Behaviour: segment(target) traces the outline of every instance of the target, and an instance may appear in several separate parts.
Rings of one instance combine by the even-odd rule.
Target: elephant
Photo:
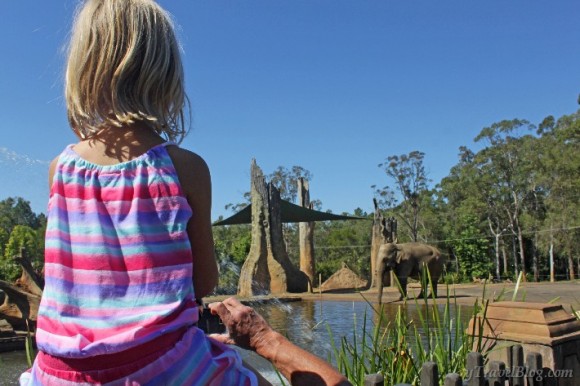
[[[421,292],[419,297],[423,297],[423,293],[427,293],[428,287],[427,280],[423,280],[423,273],[424,267],[427,267],[433,284],[433,295],[437,297],[437,283],[444,270],[445,264],[445,258],[441,254],[437,248],[421,243],[386,243],[381,245],[378,254],[376,278],[378,286],[378,304],[382,303],[383,284],[388,281],[387,275],[393,270],[400,284],[400,290],[401,294],[399,300],[407,297],[407,278],[411,278],[421,280]]]

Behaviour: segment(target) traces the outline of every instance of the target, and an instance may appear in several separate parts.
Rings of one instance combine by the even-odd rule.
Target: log
[[[250,250],[240,272],[238,288],[238,295],[245,297],[249,297],[255,295],[263,295],[269,293],[269,288],[270,276],[267,263],[268,251],[266,240],[267,228],[269,228],[269,204],[267,198],[268,196],[264,179],[263,173],[254,160],[252,160],[251,169],[251,210],[252,208],[251,243]]]
[[[377,272],[377,263],[378,253],[380,246],[384,241],[381,231],[381,223],[383,219],[383,216],[378,207],[377,199],[373,199],[374,209],[374,215],[372,227],[371,253],[370,258],[370,275],[371,273],[370,288],[376,288],[378,283],[376,282]]]
[[[301,222],[299,225],[299,238],[300,260],[300,271],[304,272],[308,278],[308,291],[313,293],[313,285],[315,277],[315,272],[314,239],[314,222]],[[306,208],[313,209],[312,203],[310,201],[309,186],[308,182],[302,178],[298,178],[299,205]]]
[[[30,328],[34,330],[36,323],[40,301],[44,285],[44,281],[42,277],[36,273],[28,257],[24,248],[21,248],[21,254],[12,258],[22,266],[22,276],[13,284],[0,280],[0,288],[5,294],[0,310],[0,318],[5,319],[12,327],[16,331],[26,331]]]
[[[17,285],[26,292],[39,296],[41,296],[43,291],[44,285],[44,280],[42,276],[36,273],[28,256],[27,256],[25,248],[21,248],[21,255],[13,258],[22,268],[22,273],[21,277],[17,281]]]
[[[0,318],[4,319],[11,325],[14,330],[23,331],[27,331],[27,320],[32,328],[35,327],[40,301],[40,296],[24,291],[15,285],[0,280],[0,288],[5,294],[4,301],[0,308]]]
[[[272,183],[266,184],[264,176],[256,161],[252,159],[251,172],[252,238],[249,254],[241,269],[238,287],[238,295],[244,297],[269,294],[281,294],[289,292],[295,293],[306,292],[308,288],[308,277],[290,262],[288,257],[282,231],[281,213],[280,204],[281,200],[279,191]]]
[[[374,215],[372,229],[371,254],[370,259],[371,274],[370,287],[368,288],[376,288],[378,285],[377,280],[377,260],[380,247],[383,244],[393,242],[394,238],[393,232],[395,231],[393,227],[395,222],[394,218],[385,218],[381,212],[378,206],[377,200],[373,198],[374,210]],[[386,275],[384,286],[391,286],[394,282],[392,279],[392,271],[387,277]]]

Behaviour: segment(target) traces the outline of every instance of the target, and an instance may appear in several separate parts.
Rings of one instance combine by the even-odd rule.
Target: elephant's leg
[[[390,284],[390,272],[391,271],[387,270],[382,272],[382,274],[378,275],[378,304],[382,304],[383,288],[386,284],[387,280]]]
[[[403,299],[407,298],[407,277],[400,277],[402,278],[398,278],[398,279],[400,286],[400,290],[401,294],[399,300],[403,300]]]
[[[432,289],[434,298],[437,298],[437,288],[438,278],[433,278],[432,283]]]

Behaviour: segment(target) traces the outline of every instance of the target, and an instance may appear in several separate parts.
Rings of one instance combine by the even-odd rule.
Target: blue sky
[[[378,166],[388,156],[418,150],[425,152],[425,166],[435,184],[456,164],[459,145],[477,149],[472,140],[482,128],[503,119],[522,118],[538,124],[546,115],[558,116],[575,112],[580,88],[580,1],[460,1],[264,0],[232,1],[164,0],[159,2],[175,16],[184,53],[187,89],[192,103],[192,130],[182,145],[206,158],[212,172],[214,196],[213,217],[228,215],[223,206],[242,201],[242,194],[249,189],[249,167],[254,157],[267,175],[280,166],[300,165],[312,172],[311,197],[322,201],[323,210],[352,212],[356,207],[372,211],[372,185],[384,186],[392,183]],[[36,211],[45,211],[47,195],[46,166],[74,137],[68,128],[62,90],[66,41],[77,0],[21,0],[0,2],[0,50],[0,199],[18,194],[28,199]]]

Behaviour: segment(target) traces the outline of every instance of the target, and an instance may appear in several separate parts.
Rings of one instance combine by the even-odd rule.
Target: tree
[[[360,276],[368,279],[370,284],[372,272],[370,272],[370,266],[369,261],[371,240],[372,216],[358,208],[354,210],[354,215],[358,217],[368,217],[369,221],[352,220],[338,221],[328,221],[317,223],[317,230],[314,236],[314,241],[316,252],[316,264],[317,274],[320,274],[323,282],[343,266],[341,265],[346,262],[347,266]],[[348,213],[342,213],[348,215]]]
[[[580,222],[580,175],[580,156],[577,150],[580,146],[580,111],[573,114],[564,116],[556,120],[551,116],[546,118],[539,127],[538,132],[541,136],[542,148],[542,156],[539,160],[539,168],[542,172],[540,176],[540,184],[545,193],[544,203],[546,212],[543,222],[545,228],[551,231],[540,235],[540,247],[549,252],[551,259],[551,267],[554,266],[554,252],[566,257],[568,276],[571,281],[575,278],[574,256],[580,252],[580,238],[576,227]]]
[[[439,217],[442,218],[443,238],[449,240],[445,242],[446,248],[455,261],[455,268],[458,273],[465,272],[466,264],[460,264],[459,259],[472,260],[476,254],[464,252],[474,246],[464,244],[472,237],[484,237],[486,229],[482,226],[487,219],[489,201],[485,190],[482,186],[481,179],[475,160],[475,153],[465,146],[460,146],[458,155],[459,159],[458,164],[452,167],[449,175],[442,179],[437,191],[439,197],[437,201],[440,208]],[[476,259],[479,266],[484,267],[486,262],[480,259],[480,253]],[[471,280],[472,276],[468,275],[462,278]],[[481,277],[482,273],[478,272],[477,277]],[[499,254],[496,254],[496,259],[499,259]],[[499,269],[499,262],[497,268]]]
[[[243,194],[243,201],[239,203],[230,203],[226,204],[224,208],[227,210],[231,210],[232,212],[236,213],[243,209],[247,206],[250,205],[251,198],[250,196],[250,192],[248,191]],[[222,218],[218,219],[222,221]]]
[[[488,256],[488,241],[485,235],[480,230],[479,221],[475,216],[469,215],[465,215],[460,217],[455,229],[456,231],[451,234],[452,239],[450,243],[453,247],[454,253],[459,263],[459,272],[463,278],[470,280],[473,278],[479,278],[488,279],[493,265]]]
[[[40,225],[38,216],[32,211],[29,202],[20,197],[10,197],[0,202],[0,227],[4,229],[7,233],[11,233],[13,228],[18,225],[24,225],[34,229],[37,229]]]
[[[251,238],[251,228],[249,224],[235,225],[214,227],[215,252],[220,270],[219,282],[215,292],[217,294],[235,294],[237,290],[240,270],[250,250]]]
[[[529,131],[535,127],[525,120],[514,119],[501,121],[483,129],[475,139],[475,142],[485,141],[490,145],[479,152],[475,157],[481,179],[487,186],[488,199],[503,214],[495,213],[499,216],[505,214],[508,219],[508,225],[512,232],[517,237],[521,268],[525,280],[527,270],[524,243],[524,236],[521,221],[521,217],[524,210],[525,198],[530,188],[530,176],[533,175],[530,164],[522,145],[531,140],[529,136],[519,137],[512,135],[521,129]]]
[[[38,262],[42,256],[42,249],[39,244],[37,234],[35,230],[25,225],[16,225],[10,235],[4,251],[4,257],[0,269],[5,281],[15,281],[20,275],[20,268],[13,263],[13,257],[20,255],[23,247],[32,262]]]
[[[425,153],[418,151],[413,151],[408,154],[404,154],[399,156],[395,155],[387,157],[386,162],[379,164],[380,168],[384,169],[385,173],[395,181],[395,185],[403,200],[400,209],[399,216],[408,229],[413,242],[418,240],[419,216],[421,209],[421,193],[427,190],[427,185],[428,181],[423,163]],[[383,196],[388,197],[388,192]]]
[[[298,194],[298,181],[301,177],[305,182],[310,182],[313,177],[312,173],[306,169],[300,166],[292,166],[290,170],[283,166],[279,166],[276,170],[267,176],[268,181],[269,181],[277,187],[280,192],[281,198],[293,203],[296,201]]]
[[[4,250],[7,243],[9,239],[9,234],[5,229],[1,228],[0,229],[0,256],[4,256]]]

